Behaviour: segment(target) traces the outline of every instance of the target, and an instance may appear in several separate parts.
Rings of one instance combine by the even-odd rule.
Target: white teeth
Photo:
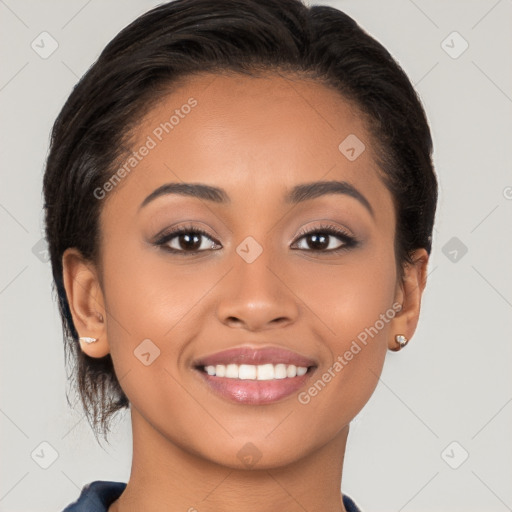
[[[261,365],[236,364],[220,365],[209,365],[204,368],[207,375],[245,380],[268,380],[290,378],[298,376],[304,376],[309,368],[297,366],[292,364],[288,365],[280,363],[275,365],[269,363]]]
[[[300,376],[304,375],[307,372],[307,368],[303,367],[297,367],[297,375]]]
[[[288,365],[286,375],[289,378],[295,377],[297,374],[297,367],[294,365]]]
[[[274,374],[275,379],[281,379],[286,378],[287,374],[286,364],[278,364],[276,365],[275,366],[275,376]]]
[[[226,366],[225,376],[229,378],[238,378],[239,370],[238,371],[238,366],[235,364],[230,364]]]
[[[244,380],[253,379],[253,380],[257,378],[257,367],[253,365],[251,365],[243,364],[239,366],[238,371],[238,376],[234,376]],[[234,365],[232,366],[236,366],[238,365]]]
[[[270,364],[258,365],[257,368],[257,380],[270,380],[274,379],[274,365],[269,363]]]

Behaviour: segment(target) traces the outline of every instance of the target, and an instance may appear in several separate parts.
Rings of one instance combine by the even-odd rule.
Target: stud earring
[[[98,340],[97,338],[87,337],[80,337],[79,340],[89,344],[92,343],[97,342]]]
[[[406,336],[399,334],[395,336],[395,340],[398,345],[397,349],[396,350],[398,351],[405,347],[409,341]]]

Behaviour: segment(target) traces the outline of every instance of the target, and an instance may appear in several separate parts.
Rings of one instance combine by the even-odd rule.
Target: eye
[[[353,237],[340,228],[332,225],[322,225],[309,230],[304,230],[300,232],[298,241],[305,241],[299,249],[311,252],[336,253],[347,250],[357,245],[358,241]],[[335,237],[338,241],[334,240]]]
[[[154,244],[169,252],[182,255],[190,255],[209,250],[216,250],[221,247],[219,243],[211,237],[209,233],[202,229],[191,225],[179,227],[163,233],[157,239]],[[300,231],[297,241],[294,245],[299,244],[298,249],[310,252],[335,254],[349,249],[358,245],[358,241],[353,237],[340,228],[332,225],[322,225],[313,229]]]
[[[163,233],[154,243],[156,245],[169,252],[185,254],[192,254],[204,251],[210,249],[214,249],[217,244],[205,230],[192,226],[183,226]]]

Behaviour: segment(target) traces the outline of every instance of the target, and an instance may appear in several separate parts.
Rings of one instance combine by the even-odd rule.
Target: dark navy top
[[[123,492],[127,484],[122,482],[106,481],[97,480],[85,485],[82,490],[80,495],[76,501],[68,505],[62,512],[107,512],[109,507]],[[343,495],[343,504],[348,512],[362,512],[349,496]]]

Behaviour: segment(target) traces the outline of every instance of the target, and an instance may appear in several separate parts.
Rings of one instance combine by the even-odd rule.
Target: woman
[[[430,251],[438,188],[431,160],[432,140],[423,108],[407,77],[385,49],[342,12],[325,6],[307,7],[297,0],[220,0],[178,0],[150,10],[118,34],[76,86],[55,123],[44,181],[46,231],[68,353],[76,360],[76,379],[90,423],[106,435],[113,413],[129,406],[133,433],[133,459],[129,482],[93,481],[65,511],[207,510],[315,510],[358,511],[357,500],[339,492],[349,425],[374,392],[387,353],[407,345],[417,326]]]

